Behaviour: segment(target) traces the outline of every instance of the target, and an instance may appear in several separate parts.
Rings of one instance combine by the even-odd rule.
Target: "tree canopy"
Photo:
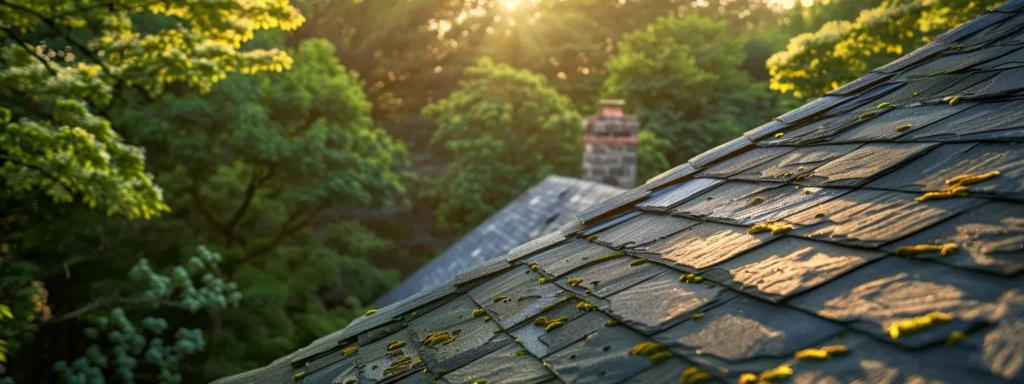
[[[543,77],[486,59],[482,59],[463,73],[458,89],[445,98],[425,107],[422,114],[436,121],[437,127],[431,139],[431,146],[436,152],[452,157],[447,170],[431,184],[431,196],[438,200],[437,217],[446,226],[454,230],[464,230],[478,223],[499,209],[521,192],[550,174],[575,175],[579,173],[582,151],[580,117],[569,99],[557,93]]]
[[[639,118],[643,129],[669,141],[671,148],[664,152],[671,164],[679,164],[711,147],[726,141],[776,115],[779,110],[775,105],[775,96],[741,67],[745,60],[743,49],[745,38],[731,34],[724,22],[698,17],[663,17],[645,28],[626,34],[617,54],[605,64],[609,74],[604,86],[604,97],[626,99],[630,110]],[[659,173],[665,169],[652,169],[650,165],[641,163],[640,174],[651,175]]]
[[[977,14],[1001,4],[1002,0],[886,0],[876,7],[862,10],[855,20],[836,20],[827,22],[814,32],[799,34],[790,40],[785,50],[774,54],[767,62],[771,75],[771,89],[803,99],[817,97],[861,76],[868,71],[885,64],[929,42],[931,38],[974,18]]]

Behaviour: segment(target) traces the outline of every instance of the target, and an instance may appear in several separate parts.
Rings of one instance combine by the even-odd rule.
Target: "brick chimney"
[[[600,182],[623,188],[632,188],[636,183],[636,150],[638,139],[639,121],[634,117],[623,114],[623,108],[626,103],[622,100],[601,100],[599,104],[601,108],[600,112],[585,119],[582,124],[583,138],[585,149],[583,154],[582,177],[587,180]]]

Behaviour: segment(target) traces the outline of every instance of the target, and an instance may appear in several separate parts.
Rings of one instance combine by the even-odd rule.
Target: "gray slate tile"
[[[538,384],[550,379],[553,375],[551,371],[546,368],[540,360],[529,354],[516,353],[524,348],[516,343],[511,343],[500,349],[482,357],[470,364],[444,375],[438,382],[448,384],[471,384],[484,378],[489,383],[534,384]]]
[[[729,177],[782,155],[793,150],[793,148],[781,147],[764,147],[760,148],[756,148],[715,165],[708,169],[698,173],[697,177],[725,178]]]
[[[965,144],[945,144],[940,146],[896,171],[868,184],[869,188],[897,190],[910,192],[939,191],[947,187],[945,180],[967,174],[977,175],[999,170],[1000,176],[968,187],[971,193],[989,194],[1017,200],[1024,200],[1024,145],[1013,143],[991,143]]]
[[[707,311],[701,319],[689,320],[654,336],[655,340],[685,359],[696,363],[727,382],[736,382],[739,375],[746,372],[759,372],[773,368],[790,359],[795,352],[839,334],[844,329],[835,324],[809,314],[786,307],[768,304],[755,298],[741,296]]]
[[[694,178],[656,192],[647,200],[637,205],[637,207],[646,211],[664,212],[677,205],[724,182],[724,180],[707,178]]]
[[[858,148],[859,144],[844,144],[842,145],[823,145],[800,148],[753,168],[735,175],[729,179],[739,180],[777,182],[787,182],[792,181],[801,175],[809,173],[818,167],[834,159],[841,157]]]
[[[885,253],[835,245],[786,236],[763,246],[751,250],[735,258],[711,268],[703,274],[707,278],[741,291],[772,302],[777,302],[822,285],[856,268],[885,256]]]
[[[558,377],[564,381],[575,383],[618,382],[626,379],[653,366],[647,356],[629,355],[629,350],[636,345],[648,341],[641,335],[629,330],[624,326],[602,328],[587,339],[579,341],[549,356],[545,360]]]
[[[695,225],[695,221],[683,218],[665,215],[643,214],[611,228],[598,232],[598,238],[593,241],[615,249],[633,248],[645,245],[689,227]]]
[[[812,290],[791,300],[790,305],[828,319],[844,323],[868,335],[891,344],[919,348],[944,341],[951,332],[995,323],[1008,314],[1007,309],[1014,308],[1019,296],[1020,280],[955,269],[939,264],[891,256],[849,273],[818,289]],[[890,327],[894,322],[913,319],[934,312],[947,313],[953,317],[952,321],[933,324],[909,334],[902,332],[895,339],[890,336]]]
[[[791,185],[781,185],[764,183],[754,186],[748,183],[730,182],[705,195],[713,199],[708,200],[702,195],[689,204],[682,205],[675,213],[713,221],[750,226],[755,224],[782,220],[790,215],[800,212],[846,193],[848,190],[828,188],[806,187],[799,188]]]
[[[942,244],[955,243],[960,249],[952,255],[942,256],[937,253],[922,254],[914,257],[929,259],[936,262],[956,267],[1009,275],[1017,274],[1024,270],[1024,204],[1001,202],[992,202],[978,208],[972,209],[961,215],[949,219],[909,237],[883,247],[884,250],[895,253],[899,247],[926,244]]]
[[[873,178],[881,175],[889,170],[922,154],[935,144],[921,143],[912,145],[900,144],[881,143],[879,144],[867,144],[843,156],[821,166],[815,170],[802,182],[809,185],[828,186],[856,186],[861,185]]]
[[[884,114],[867,121],[831,140],[832,143],[893,141],[897,138],[964,110],[971,105],[967,104],[960,104],[952,106],[941,104],[911,108],[899,108],[891,110]]]
[[[855,190],[787,218],[786,222],[802,226],[789,234],[847,245],[866,247],[875,247],[905,237],[981,204],[982,200],[971,198],[958,198],[920,202],[916,201],[917,194],[871,190]]]
[[[766,232],[754,234],[747,234],[747,228],[709,222],[697,225],[644,248],[645,251],[658,254],[657,258],[665,263],[679,265],[691,270],[701,270],[715,265],[730,259],[743,252],[778,238]]]
[[[556,277],[561,277],[572,271],[593,263],[598,258],[615,253],[616,251],[604,246],[586,241],[581,239],[575,239],[566,243],[537,254],[525,260],[525,264],[535,263],[546,273]]]
[[[901,137],[899,141],[941,141],[945,142],[991,140],[1018,140],[1024,137],[1024,100],[1011,101],[979,104],[967,110]]]
[[[696,284],[686,283],[679,280],[681,272],[666,272],[609,297],[609,307],[606,311],[632,328],[646,334],[650,334],[660,331],[688,318],[692,315],[724,302],[735,296],[733,292],[720,286],[700,283]]]

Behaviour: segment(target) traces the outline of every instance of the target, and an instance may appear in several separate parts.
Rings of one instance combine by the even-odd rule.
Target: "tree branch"
[[[222,229],[226,239],[226,244],[229,246],[233,245],[235,237],[233,232],[234,228],[244,215],[250,206],[254,197],[256,190],[272,177],[275,169],[272,165],[264,176],[256,176],[257,171],[254,169],[244,195],[242,202],[228,221],[224,225]]]
[[[305,218],[299,219],[303,214],[302,213],[290,215],[289,219],[285,221],[277,235],[270,241],[263,245],[250,250],[243,258],[243,262],[250,262],[275,248],[286,238],[311,223],[313,219],[317,217],[321,210],[325,208],[327,204],[325,203],[314,208]]]
[[[200,213],[209,223],[211,225],[217,228],[224,228],[224,225],[218,222],[211,211],[210,212],[202,198],[199,182],[194,171],[189,171],[191,182],[189,189],[189,193],[193,196],[193,201],[195,206]]]

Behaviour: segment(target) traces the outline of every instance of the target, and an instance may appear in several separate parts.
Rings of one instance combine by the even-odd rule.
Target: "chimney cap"
[[[598,104],[601,106],[606,107],[621,107],[625,105],[625,100],[617,99],[601,99]]]

